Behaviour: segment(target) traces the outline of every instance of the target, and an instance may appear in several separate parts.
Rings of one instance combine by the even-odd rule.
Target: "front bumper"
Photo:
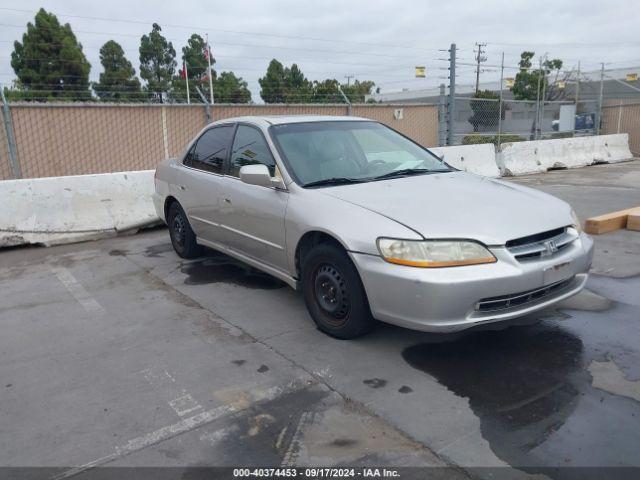
[[[498,261],[490,264],[445,268],[417,268],[388,263],[378,256],[351,252],[351,257],[359,272],[365,288],[373,315],[376,319],[416,330],[440,332],[455,332],[483,324],[517,318],[547,307],[578,293],[586,283],[593,255],[593,241],[584,233],[568,247],[553,257],[528,261],[517,261],[505,247],[494,247],[490,249]],[[501,303],[499,308],[484,310],[478,302],[510,296],[518,297],[523,293],[535,292],[550,285],[558,285],[545,291],[543,295],[527,295],[526,301],[513,302],[512,306]],[[562,266],[560,277],[555,272],[557,266]]]

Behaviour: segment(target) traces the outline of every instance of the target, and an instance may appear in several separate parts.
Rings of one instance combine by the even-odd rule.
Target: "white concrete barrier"
[[[485,144],[481,144],[441,147],[437,147],[429,149],[445,160],[447,163],[460,170],[488,177],[499,177],[500,173],[496,161],[496,156],[494,144],[489,143]]]
[[[629,143],[629,137],[627,133],[620,134],[603,135],[592,137],[594,141],[595,154],[594,163],[616,163],[632,159],[633,155],[630,150]]]
[[[507,143],[502,144],[501,149],[497,156],[497,162],[503,175],[520,175],[544,172],[552,168],[575,168],[600,163],[613,163],[632,159],[633,157],[629,149],[628,134],[613,134],[611,135],[589,136],[544,140]]]
[[[120,232],[152,225],[159,222],[151,197],[154,190],[154,171],[135,171],[118,173],[0,181],[0,247],[24,244],[41,244],[48,245],[86,240],[115,235]]]

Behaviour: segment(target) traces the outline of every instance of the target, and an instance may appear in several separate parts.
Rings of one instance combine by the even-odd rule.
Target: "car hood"
[[[565,202],[543,192],[507,182],[460,172],[449,172],[440,174],[421,175],[366,183],[323,188],[322,193],[362,207],[394,220],[417,232],[426,238],[458,238],[475,239],[487,245],[502,245],[509,240],[565,226],[572,223],[570,206]]]

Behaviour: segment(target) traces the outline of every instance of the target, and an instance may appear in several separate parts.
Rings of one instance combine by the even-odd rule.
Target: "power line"
[[[353,55],[368,56],[388,58],[406,58],[415,59],[416,55],[403,55],[350,51],[328,50],[273,45],[249,44],[217,41],[212,43],[212,46],[221,45],[236,47],[265,48],[280,50],[284,50],[301,51],[327,53],[342,55]],[[140,38],[140,35],[134,34],[77,30],[73,32],[95,35],[122,36]],[[23,29],[23,26],[10,24],[0,23],[0,26]],[[164,37],[168,40],[173,41],[182,41],[182,39]]]
[[[343,44],[349,44],[382,47],[397,48],[427,51],[437,51],[437,49],[428,49],[412,46],[355,41],[330,39],[325,38],[275,34],[260,32],[239,31],[198,26],[192,26],[176,24],[164,23],[165,27],[177,28],[193,30],[238,34],[256,36],[260,36],[287,39],[318,41]],[[55,13],[56,16],[81,19],[124,23],[144,25],[147,26],[157,22],[138,20],[76,15],[68,14],[61,14]],[[0,7],[0,10],[33,14],[38,12],[31,10]]]

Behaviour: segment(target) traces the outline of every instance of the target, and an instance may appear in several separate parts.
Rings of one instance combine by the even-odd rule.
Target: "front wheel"
[[[363,335],[372,329],[373,322],[367,298],[358,273],[353,263],[344,250],[336,246],[328,244],[321,244],[314,247],[303,260],[302,267],[302,291],[308,311],[320,330],[334,337],[342,339],[352,339]]]
[[[191,228],[184,211],[177,202],[173,202],[169,208],[167,218],[167,222],[169,229],[170,236],[173,248],[180,257],[188,259],[195,258],[202,254],[203,248],[197,244],[195,234]]]

